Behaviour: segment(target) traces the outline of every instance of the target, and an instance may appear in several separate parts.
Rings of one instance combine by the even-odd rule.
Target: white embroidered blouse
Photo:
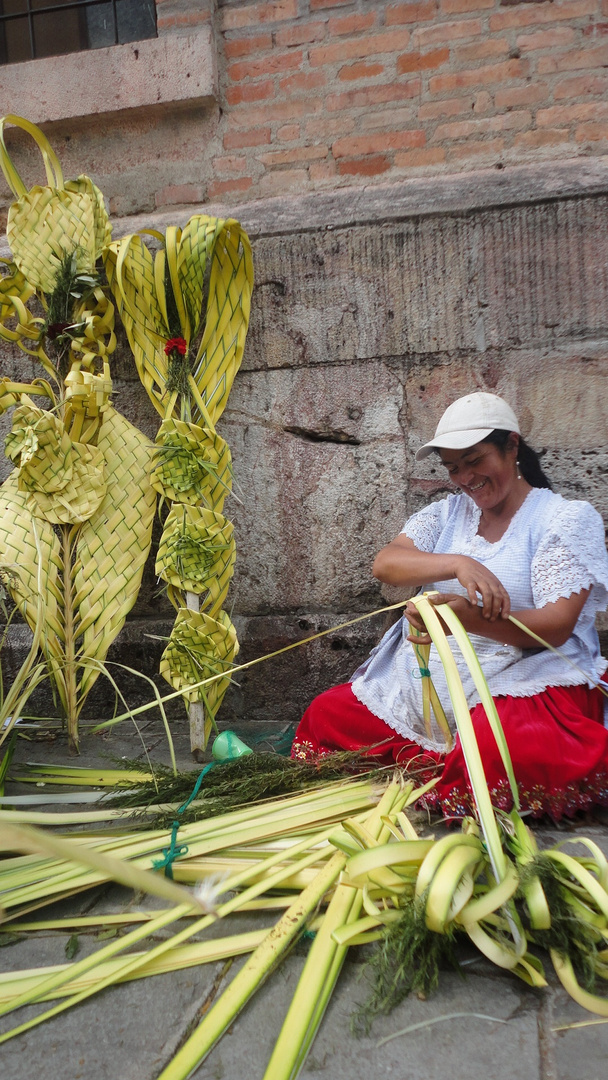
[[[587,502],[567,500],[549,490],[533,488],[511,521],[504,535],[494,544],[478,535],[480,510],[464,492],[430,504],[407,521],[402,531],[424,552],[467,554],[487,566],[503,584],[510,595],[512,611],[540,607],[587,588],[591,590],[571,636],[560,650],[577,668],[545,648],[521,649],[472,634],[471,638],[493,696],[510,695],[520,698],[533,695],[551,686],[594,685],[608,666],[600,653],[594,615],[608,607],[608,562],[602,518]],[[386,634],[351,679],[354,695],[393,729],[427,749],[445,751],[444,739],[433,718],[431,738],[423,725],[420,673],[411,643],[406,640],[410,625],[402,617]],[[433,681],[453,731],[455,723],[441,661],[432,646],[429,665]],[[469,708],[480,701],[471,678],[457,648],[455,652]],[[467,595],[457,580],[429,584],[424,588]]]

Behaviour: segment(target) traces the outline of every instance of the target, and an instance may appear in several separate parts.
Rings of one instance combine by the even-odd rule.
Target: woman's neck
[[[477,533],[490,542],[495,542],[501,538],[507,530],[513,518],[525,501],[532,488],[523,478],[517,481],[517,485],[513,488],[502,502],[493,507],[482,509]]]

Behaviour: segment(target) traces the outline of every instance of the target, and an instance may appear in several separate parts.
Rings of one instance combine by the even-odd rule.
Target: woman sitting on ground
[[[418,461],[436,451],[460,492],[430,504],[410,518],[399,536],[380,551],[374,563],[373,574],[387,584],[440,592],[434,603],[449,602],[471,637],[504,728],[524,809],[557,817],[597,804],[608,805],[608,731],[604,725],[604,696],[597,686],[608,665],[600,654],[594,616],[608,607],[608,560],[601,517],[587,502],[567,500],[553,492],[534,451],[522,440],[516,415],[503,399],[488,393],[473,393],[454,402],[442,416],[433,439],[417,452]],[[472,809],[471,789],[459,740],[446,756],[444,738],[433,717],[430,737],[423,720],[420,675],[412,647],[412,628],[425,634],[418,642],[430,642],[416,607],[409,602],[402,618],[391,628],[349,682],[330,689],[313,700],[298,728],[292,751],[293,757],[309,757],[338,750],[366,750],[382,759],[425,771],[429,765],[440,771],[440,780],[426,801],[447,816],[461,816]],[[508,809],[512,803],[499,751],[466,664],[454,649],[494,804]],[[452,731],[455,723],[441,661],[432,646],[428,667]],[[561,653],[542,648],[508,619],[510,613]]]

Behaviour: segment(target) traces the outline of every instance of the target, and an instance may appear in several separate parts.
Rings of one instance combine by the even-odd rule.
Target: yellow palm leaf
[[[103,415],[96,452],[104,461],[105,494],[97,510],[79,527],[63,525],[57,535],[48,521],[31,513],[32,493],[19,488],[19,470],[14,471],[0,489],[0,541],[6,562],[17,564],[19,577],[13,596],[32,629],[37,618],[37,579],[38,559],[34,529],[38,535],[46,576],[43,584],[46,626],[41,645],[55,680],[63,704],[75,725],[86,696],[99,674],[99,667],[137,597],[144,565],[149,550],[156,495],[150,484],[152,446],[147,438],[110,407]],[[77,746],[77,727],[71,726],[71,739]]]

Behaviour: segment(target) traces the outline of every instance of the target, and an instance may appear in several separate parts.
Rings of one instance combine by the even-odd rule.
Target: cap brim
[[[468,448],[485,439],[492,432],[493,428],[484,428],[482,429],[472,429],[464,431],[447,433],[444,435],[437,436],[432,440],[422,446],[415,454],[415,459],[419,461],[427,457],[436,449],[451,449],[458,450]]]

